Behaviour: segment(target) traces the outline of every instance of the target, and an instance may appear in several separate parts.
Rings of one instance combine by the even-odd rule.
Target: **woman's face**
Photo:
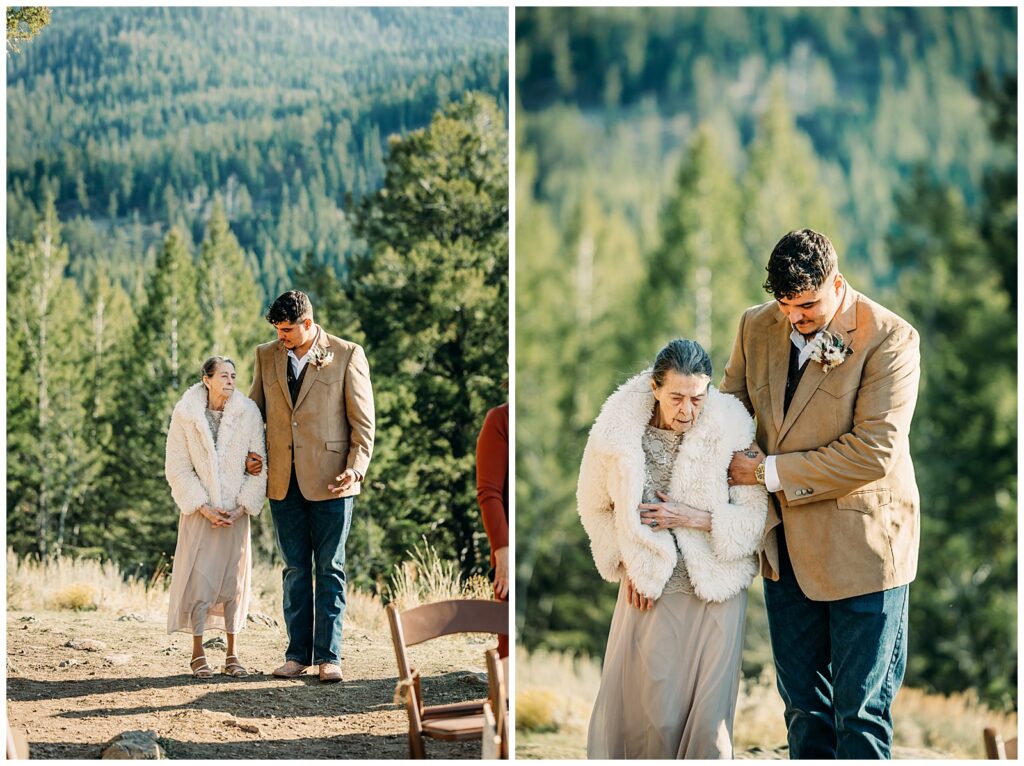
[[[704,374],[688,375],[669,370],[666,375],[660,388],[652,379],[652,386],[660,416],[661,428],[668,428],[678,433],[685,433],[693,427],[705,403],[710,378]]]
[[[216,400],[226,398],[230,396],[235,389],[236,377],[236,372],[234,366],[227,362],[223,362],[217,364],[213,372],[209,375],[202,378],[209,391],[209,399]]]

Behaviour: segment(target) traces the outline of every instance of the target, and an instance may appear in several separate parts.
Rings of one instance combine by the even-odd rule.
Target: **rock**
[[[136,613],[128,613],[118,617],[118,622],[127,622],[131,621],[138,622],[143,622],[146,620],[143,616]]]
[[[104,642],[92,639],[70,639],[64,646],[75,649],[94,652],[105,651],[108,647]]]
[[[162,649],[159,653],[167,656],[172,655],[176,653],[175,647],[169,647]]]
[[[203,643],[203,647],[207,648],[226,649],[226,640],[222,637],[218,636]]]
[[[19,672],[19,668],[9,659],[8,659],[7,664],[7,672],[8,676],[20,673]]]
[[[103,657],[103,659],[107,664],[115,667],[127,665],[133,661],[133,656],[126,654],[114,654]]]
[[[244,723],[234,719],[229,719],[223,722],[225,725],[234,727],[244,732],[256,734],[262,736],[263,733],[259,726],[254,724]]]
[[[32,615],[28,615],[21,617],[19,621],[25,623],[33,623],[38,621],[36,617]]]
[[[167,759],[167,754],[158,742],[156,733],[152,730],[146,731],[133,730],[122,733],[109,742],[102,752],[101,759]]]
[[[459,681],[465,684],[477,686],[488,687],[488,679],[486,673],[469,672],[459,677]]]
[[[269,616],[259,613],[249,613],[247,616],[247,621],[263,625],[269,627],[278,627],[278,622]]]
[[[60,668],[68,668],[76,666],[83,664],[81,660],[70,658],[66,658],[59,663],[57,667]]]

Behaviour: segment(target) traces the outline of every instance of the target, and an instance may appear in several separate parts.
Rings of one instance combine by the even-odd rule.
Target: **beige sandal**
[[[243,678],[248,676],[249,674],[247,670],[243,665],[239,663],[237,655],[226,655],[226,663],[223,668],[224,674],[237,678]]]
[[[191,660],[190,665],[193,677],[199,679],[208,679],[212,677],[213,673],[206,660],[205,655],[201,655]],[[198,662],[203,663],[198,667],[194,666]]]

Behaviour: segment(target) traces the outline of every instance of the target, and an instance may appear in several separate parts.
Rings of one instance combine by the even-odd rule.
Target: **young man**
[[[277,676],[290,678],[300,676],[312,664],[318,665],[321,682],[341,681],[340,656],[345,595],[345,544],[350,528],[353,506],[370,461],[374,438],[374,407],[367,360],[361,346],[330,335],[314,322],[312,305],[304,293],[292,290],[276,298],[265,317],[277,330],[278,339],[257,347],[253,384],[249,395],[259,406],[267,426],[268,472],[267,487],[278,545],[285,564],[283,576],[283,610],[289,641],[283,665],[272,672]],[[256,460],[250,459],[250,471],[261,468]]]
[[[772,495],[761,560],[766,604],[780,692],[784,702],[791,758],[889,758],[892,741],[891,703],[906,671],[908,586],[916,574],[919,540],[919,496],[909,449],[909,433],[919,386],[919,335],[906,321],[852,289],[839,271],[835,249],[824,235],[807,229],[786,234],[769,257],[765,288],[776,300],[745,311],[720,390],[740,397],[757,421],[757,446],[736,454],[729,471],[732,484],[763,483]]]

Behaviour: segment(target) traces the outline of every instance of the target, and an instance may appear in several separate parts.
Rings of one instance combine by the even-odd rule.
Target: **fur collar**
[[[648,369],[634,376],[621,385],[605,402],[591,432],[591,439],[598,450],[605,454],[620,454],[634,453],[639,449],[656,401],[651,386],[652,370]],[[697,421],[683,439],[680,451],[695,454],[706,452],[719,443],[724,435],[736,434],[738,438],[729,440],[738,445],[733,449],[742,449],[750,444],[754,435],[753,424],[742,405],[735,397],[721,393],[714,385],[709,385],[706,401]]]

